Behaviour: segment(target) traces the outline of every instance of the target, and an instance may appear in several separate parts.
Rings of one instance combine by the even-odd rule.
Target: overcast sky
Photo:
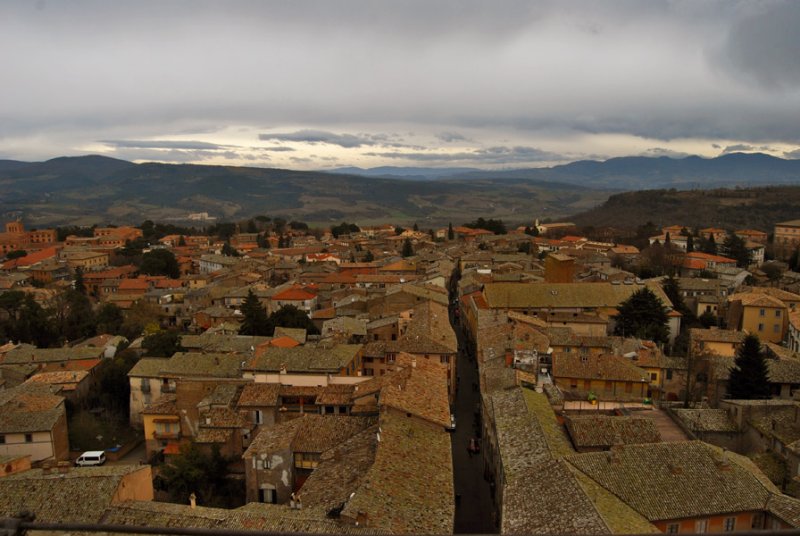
[[[316,169],[343,166],[409,165],[508,168],[549,165],[579,159],[641,154],[714,156],[741,149],[800,159],[800,3],[795,1],[522,1],[251,1],[0,1],[0,158],[39,160],[64,155],[95,153],[137,161],[149,160]]]

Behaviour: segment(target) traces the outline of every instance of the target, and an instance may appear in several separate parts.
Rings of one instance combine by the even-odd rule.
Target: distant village
[[[22,220],[6,222],[0,237],[0,519],[32,512],[40,522],[317,533],[443,534],[461,532],[552,534],[692,533],[800,529],[800,219],[775,224],[771,229],[688,228],[677,222],[663,228],[646,221],[636,230],[594,229],[532,219],[513,229],[489,218],[430,230],[389,224],[368,227],[346,222],[324,229],[266,216],[226,224],[206,215],[194,218],[204,229],[148,221],[139,226],[28,229]]]

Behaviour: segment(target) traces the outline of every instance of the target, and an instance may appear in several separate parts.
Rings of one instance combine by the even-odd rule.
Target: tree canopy
[[[728,397],[734,399],[765,399],[770,398],[771,392],[769,384],[767,363],[761,352],[759,337],[753,335],[747,335],[737,353],[733,367],[730,371],[728,386]]]
[[[729,233],[722,244],[721,253],[726,257],[736,260],[737,266],[741,268],[746,268],[750,265],[752,256],[750,250],[747,248],[745,240],[733,233]]]
[[[633,294],[618,307],[618,314],[616,318],[615,334],[630,337],[637,337],[643,339],[652,340],[659,343],[664,343],[668,341],[669,331],[667,325],[668,319],[667,308],[654,292],[645,287]]]
[[[490,231],[497,235],[507,233],[506,227],[502,220],[486,219],[479,217],[475,221],[464,224],[466,227],[476,229],[482,229]]]
[[[414,255],[414,249],[411,241],[410,238],[406,238],[403,243],[402,256],[405,257],[409,257]]]
[[[170,251],[165,249],[155,249],[142,255],[142,261],[140,267],[140,272],[149,275],[164,275],[174,279],[178,278],[180,274],[179,266],[174,254]]]

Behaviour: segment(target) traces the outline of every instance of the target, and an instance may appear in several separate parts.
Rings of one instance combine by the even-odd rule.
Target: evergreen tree
[[[83,274],[83,270],[80,266],[76,268],[75,273],[74,289],[81,294],[85,295],[87,294],[87,290],[85,286]]]
[[[406,238],[404,241],[403,245],[402,254],[403,257],[409,257],[414,255],[414,250],[410,238]]]
[[[738,351],[734,362],[734,366],[730,371],[728,387],[728,397],[734,399],[766,399],[771,397],[771,390],[769,384],[767,364],[761,352],[759,338],[754,335],[747,335]]]
[[[175,330],[168,330],[154,333],[144,338],[142,342],[142,348],[146,350],[144,357],[170,357],[174,354],[185,350],[180,344],[181,340],[181,336],[179,332]]]
[[[179,266],[174,254],[170,251],[165,249],[155,249],[142,255],[142,261],[140,267],[140,272],[147,275],[164,275],[174,279],[178,278],[180,274]]]
[[[308,334],[318,334],[319,331],[307,314],[303,311],[292,305],[287,305],[269,315],[267,322],[267,336],[273,336],[276,327],[293,328],[297,328],[306,329]]]
[[[695,315],[686,305],[680,292],[679,284],[677,279],[671,275],[662,282],[662,288],[667,297],[672,302],[673,308],[684,316],[684,322],[681,324],[688,326]]]
[[[634,293],[618,307],[618,314],[616,318],[615,334],[628,337],[636,337],[661,343],[667,343],[669,334],[667,324],[668,320],[667,309],[660,299],[649,288],[645,287]]]
[[[752,256],[750,251],[746,246],[745,240],[733,233],[729,233],[722,245],[722,254],[727,257],[736,260],[738,268],[746,268],[750,265]]]
[[[796,272],[800,270],[800,245],[794,251],[791,256],[788,262],[790,271],[791,270]]]
[[[413,231],[418,232],[419,230],[418,224],[415,222],[413,226]]]
[[[690,233],[687,237],[687,253],[690,253],[694,251],[694,238]]]
[[[364,262],[373,262],[374,260],[374,256],[371,250],[368,250],[364,257]]]
[[[112,303],[106,303],[101,306],[96,315],[95,319],[96,327],[98,334],[120,334],[124,318],[122,311],[118,306]]]
[[[184,235],[181,235],[178,242],[178,247],[185,247],[187,244]]]
[[[710,234],[708,238],[702,236],[699,242],[699,250],[704,253],[715,255],[717,254],[717,247],[715,239],[713,234]]]
[[[451,221],[448,225],[447,238],[449,240],[453,240],[454,238],[454,232],[453,227]]]
[[[227,256],[238,257],[239,255],[238,251],[237,251],[231,246],[229,242],[226,241],[223,245],[222,249],[221,251],[222,255]]]
[[[249,290],[246,298],[241,308],[243,316],[243,321],[239,331],[240,335],[262,336],[271,335],[268,331],[268,317],[264,308],[252,290]]]

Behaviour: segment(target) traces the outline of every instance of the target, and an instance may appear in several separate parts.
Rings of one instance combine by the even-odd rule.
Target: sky
[[[711,157],[735,151],[762,152],[785,158],[800,157],[800,2],[771,0],[600,1],[383,1],[375,0],[209,1],[0,0],[0,159],[36,161],[64,155],[98,154],[130,160],[314,169],[381,166],[470,167],[501,169],[548,166],[571,161],[630,155]]]

